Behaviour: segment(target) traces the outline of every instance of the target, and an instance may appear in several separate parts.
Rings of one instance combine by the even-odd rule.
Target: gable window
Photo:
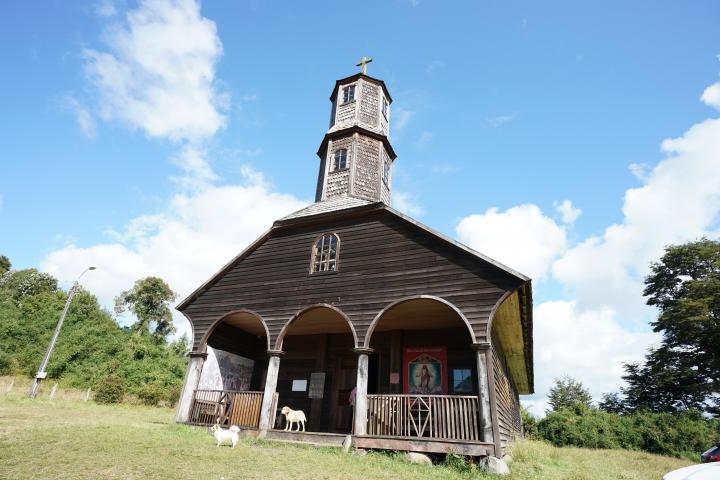
[[[352,101],[356,98],[354,97],[355,91],[355,85],[351,85],[344,88],[343,89],[343,103],[347,103]]]
[[[339,237],[333,233],[328,233],[322,235],[313,246],[310,273],[325,272],[332,272],[337,270],[339,243]]]
[[[343,170],[347,168],[347,149],[339,149],[334,153],[333,171]]]
[[[389,184],[390,167],[390,163],[388,158],[384,158],[383,161],[383,177],[382,177],[385,184]]]

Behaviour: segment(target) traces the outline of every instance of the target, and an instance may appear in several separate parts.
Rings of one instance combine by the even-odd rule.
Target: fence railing
[[[204,425],[225,424],[248,428],[258,428],[263,397],[263,392],[259,391],[199,390],[195,390],[188,423]],[[277,402],[277,393],[273,401]]]
[[[367,433],[371,435],[468,440],[480,441],[480,409],[478,397],[474,396],[426,395],[368,395],[368,424]]]

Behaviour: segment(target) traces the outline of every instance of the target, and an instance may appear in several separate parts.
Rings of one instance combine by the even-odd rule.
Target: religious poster
[[[217,349],[207,347],[207,357],[204,363],[197,389],[246,391],[250,389],[250,384],[252,376],[254,364],[253,360],[232,353]]]
[[[403,394],[447,394],[448,388],[447,359],[446,347],[405,347],[403,353],[404,376],[403,389]]]

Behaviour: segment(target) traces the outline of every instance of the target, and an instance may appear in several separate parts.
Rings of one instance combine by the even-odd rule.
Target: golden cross
[[[367,64],[373,61],[372,58],[370,58],[363,56],[363,57],[360,62],[355,66],[358,66],[362,68],[362,74],[366,74],[366,72]]]

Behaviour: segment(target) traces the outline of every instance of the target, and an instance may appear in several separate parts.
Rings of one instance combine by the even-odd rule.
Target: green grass
[[[5,479],[245,479],[362,479],[477,479],[490,478],[473,469],[454,468],[446,465],[424,466],[406,464],[401,455],[373,453],[363,457],[343,453],[339,450],[290,445],[245,439],[234,449],[226,447],[217,448],[206,429],[173,424],[171,410],[133,406],[102,406],[91,402],[53,401],[0,397],[0,478]],[[588,480],[592,479],[657,480],[667,471],[686,465],[686,461],[638,452],[557,448],[538,442],[524,441],[516,445],[509,479]]]

